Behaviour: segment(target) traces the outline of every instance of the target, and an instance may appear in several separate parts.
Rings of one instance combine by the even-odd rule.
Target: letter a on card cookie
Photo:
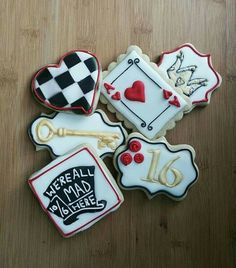
[[[147,55],[142,54],[141,49],[136,46],[128,47],[127,54],[119,56],[116,63],[111,63],[107,71],[103,72],[104,79],[102,83],[101,94],[102,92],[101,101],[107,104],[109,109],[113,112],[115,112],[118,119],[123,120],[126,126],[135,130],[137,130],[150,139],[156,138],[165,134],[166,130],[173,128],[175,124],[175,121],[180,120],[185,112],[190,108],[190,102],[182,92],[174,89],[171,85],[167,83],[159,73],[156,65],[150,61]]]

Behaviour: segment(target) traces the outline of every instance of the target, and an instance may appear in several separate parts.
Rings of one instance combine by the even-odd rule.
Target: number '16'
[[[160,150],[149,150],[148,152],[152,153],[152,158],[147,177],[146,179],[143,179],[148,182],[159,183],[166,186],[171,188],[176,186],[181,182],[183,178],[183,174],[179,170],[175,168],[171,168],[171,166],[174,162],[180,158],[180,156],[178,156],[172,159],[166,163],[159,173],[157,171],[157,166],[159,161],[160,155]],[[173,173],[174,177],[174,179],[172,183],[168,182],[167,174],[169,170],[170,171]]]

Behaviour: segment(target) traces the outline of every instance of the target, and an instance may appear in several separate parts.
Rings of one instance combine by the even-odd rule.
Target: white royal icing
[[[123,196],[111,175],[101,160],[96,156],[91,148],[85,145],[79,147],[69,154],[57,158],[41,170],[31,176],[29,180],[29,184],[39,201],[42,207],[49,216],[63,236],[68,237],[78,232],[86,229],[105,216],[112,211],[117,209],[123,201]]]
[[[211,59],[210,55],[200,53],[195,49],[193,45],[189,44],[185,44],[175,49],[171,52],[164,52],[159,65],[159,69],[165,74],[166,78],[170,79],[175,83],[176,87],[182,89],[185,94],[189,97],[193,104],[197,105],[209,103],[211,94],[214,89],[220,86],[221,80],[220,75],[216,72],[212,66]],[[180,79],[178,84],[177,79]],[[172,70],[170,69],[172,66]]]
[[[38,150],[43,149],[49,149],[53,157],[59,156],[64,154],[75,148],[77,146],[84,143],[90,144],[96,151],[99,156],[103,157],[112,154],[118,146],[120,146],[124,141],[127,135],[126,130],[122,127],[121,123],[112,123],[101,110],[97,110],[92,115],[87,117],[71,113],[58,113],[50,115],[41,115],[35,120],[34,120],[29,129],[29,133],[32,140]],[[95,137],[87,136],[66,135],[62,136],[55,134],[47,141],[41,140],[39,134],[44,138],[48,136],[50,126],[57,130],[61,128],[68,130],[81,131],[95,134]],[[102,139],[106,139],[107,136],[109,140],[105,144],[101,144]],[[43,125],[48,123],[51,125]],[[99,135],[103,133],[103,136]]]
[[[163,130],[168,129],[167,124],[172,121],[175,121],[175,117],[181,114],[182,115],[187,106],[187,103],[183,97],[174,90],[173,90],[171,86],[165,82],[158,72],[151,67],[150,62],[144,61],[144,55],[142,56],[134,49],[121,60],[104,78],[101,91],[108,103],[112,105],[118,113],[122,115],[124,119],[131,123],[134,128],[150,139],[152,139],[163,134]],[[145,88],[145,102],[137,101],[131,101],[125,97],[125,93],[126,89],[131,87],[135,81],[142,81]],[[169,104],[169,100],[173,99],[175,95],[178,99],[180,107],[178,107]],[[163,89],[170,91],[172,93],[172,97],[168,100],[163,97]],[[112,85],[115,89],[111,90],[109,95],[104,85],[106,83]],[[121,100],[115,100],[111,98],[116,92],[120,93]]]
[[[114,158],[114,163],[119,172],[119,183],[122,188],[127,190],[132,189],[143,189],[150,199],[159,193],[163,193],[176,200],[184,198],[187,193],[188,188],[197,180],[198,174],[198,169],[195,163],[194,164],[195,153],[192,147],[187,145],[181,145],[171,146],[164,137],[153,141],[146,140],[142,135],[135,133],[128,136],[128,137],[126,146],[121,146],[116,152]],[[137,152],[133,152],[128,148],[131,141],[138,141],[141,145],[141,149]],[[129,153],[132,157],[132,161],[130,164],[126,165],[121,161],[123,153]],[[143,155],[144,159],[142,163],[137,163],[133,160],[136,153],[140,153]],[[153,151],[157,151],[154,157]]]

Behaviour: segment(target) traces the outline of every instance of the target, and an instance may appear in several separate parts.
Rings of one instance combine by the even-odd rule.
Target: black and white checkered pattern
[[[36,93],[43,101],[59,108],[83,107],[85,111],[88,111],[91,107],[93,99],[94,91],[98,76],[98,71],[99,67],[96,58],[89,54],[85,52],[78,51],[67,55],[63,60],[59,68],[54,67],[50,67],[46,68],[36,76],[34,83]]]

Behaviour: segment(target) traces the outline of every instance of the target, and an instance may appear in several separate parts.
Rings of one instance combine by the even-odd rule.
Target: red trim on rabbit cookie
[[[209,54],[200,53],[200,52],[196,50],[196,49],[192,44],[186,43],[174,49],[169,51],[165,51],[161,54],[159,62],[157,64],[158,68],[160,66],[163,61],[165,55],[173,53],[180,49],[184,47],[188,47],[199,56],[202,57],[207,57],[207,60],[209,68],[212,70],[215,75],[217,79],[217,81],[205,94],[205,98],[201,100],[191,102],[193,103],[191,104],[197,104],[206,103],[209,101],[211,93],[218,87],[220,86],[222,79],[221,77],[214,68],[211,61],[211,55]]]

